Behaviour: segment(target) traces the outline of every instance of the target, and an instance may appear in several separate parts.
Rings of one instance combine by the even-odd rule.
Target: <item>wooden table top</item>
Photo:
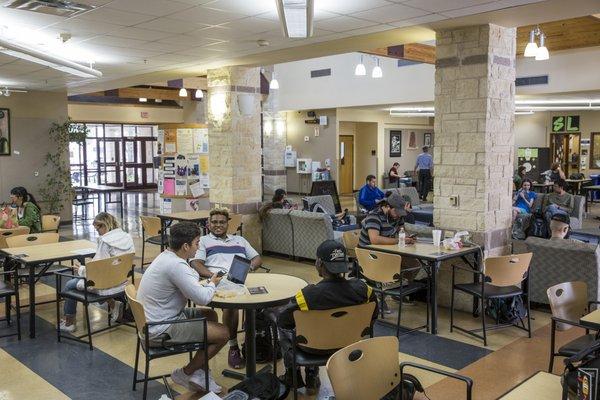
[[[87,240],[74,240],[63,242],[46,244],[2,249],[0,251],[8,255],[25,261],[29,263],[33,262],[37,263],[58,260],[72,259],[80,257],[86,257],[93,256],[96,251],[97,244]],[[25,255],[21,257],[15,257],[18,255]]]
[[[591,328],[598,329],[600,326],[600,309],[591,312],[580,318],[580,324],[591,327]]]
[[[584,186],[580,189],[585,190],[600,190],[600,185],[590,185],[588,186]]]
[[[105,192],[112,191],[121,191],[125,190],[123,186],[116,186],[102,185],[90,184],[92,185],[79,186],[75,188],[78,188],[85,189],[93,191],[107,191]]]
[[[261,287],[266,287],[267,293],[263,294],[256,294],[252,295],[247,292],[245,294],[236,296],[223,298],[218,296],[218,286],[217,293],[210,304],[212,306],[227,308],[261,308],[285,304],[301,289],[307,286],[307,282],[295,276],[271,273],[255,273],[248,274],[245,284],[246,288]]]
[[[176,220],[187,221],[193,221],[205,219],[208,219],[209,217],[210,210],[201,210],[197,211],[189,211],[179,212],[168,214],[158,214],[157,217],[164,219]]]
[[[417,258],[438,261],[478,252],[478,248],[474,246],[466,247],[456,250],[447,250],[442,247],[444,246],[435,246],[430,243],[417,241],[416,243],[402,247],[395,244],[391,245],[373,245],[365,246],[365,248],[406,256],[411,256]]]
[[[578,183],[589,182],[592,180],[588,178],[584,178],[586,179],[565,179],[566,182],[571,183]]]
[[[561,377],[557,375],[551,374],[543,371],[539,371],[504,395],[499,399],[506,400],[521,400],[525,399],[530,400],[562,400],[562,392]]]

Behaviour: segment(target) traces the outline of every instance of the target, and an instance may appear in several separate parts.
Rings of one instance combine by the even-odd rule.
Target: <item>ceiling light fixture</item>
[[[531,30],[530,32],[529,41],[525,49],[524,53],[524,57],[535,57],[538,49],[537,42],[536,44],[535,37],[536,33],[534,32],[537,30]]]
[[[382,70],[379,64],[379,58],[376,58],[376,66],[373,68],[371,76],[376,79],[378,78],[382,78],[383,75]]]
[[[283,29],[284,35],[289,38],[306,38],[312,36],[313,32],[313,25],[314,5],[313,0],[276,0],[277,9]]]
[[[155,103],[162,103],[162,99],[155,99],[155,101],[154,99]]]
[[[99,78],[103,76],[102,72],[97,70],[77,63],[39,50],[33,47],[18,43],[13,40],[7,40],[4,38],[0,38],[0,52],[14,57],[26,60],[46,66],[81,77],[88,78]]]
[[[534,29],[530,31],[529,40],[524,52],[524,57],[535,57],[535,60],[540,61],[549,59],[549,53],[545,43],[546,36],[539,26]],[[535,40],[536,35],[539,37],[539,47]]]
[[[549,58],[549,52],[546,46],[545,45],[545,34],[541,32],[540,37],[540,45],[537,50],[535,58],[536,61],[541,61],[550,59]]]
[[[196,89],[195,94],[195,98],[198,99],[202,99],[203,97],[203,91],[200,89]]]
[[[273,72],[271,81],[270,82],[269,89],[274,90],[278,90],[279,88],[279,84],[275,76],[275,72]]]
[[[143,97],[140,97],[139,100],[139,102],[145,103],[147,102],[147,98]]]
[[[179,91],[179,97],[186,97],[188,96],[187,91],[186,89],[182,87]]]
[[[360,58],[360,63],[356,65],[354,74],[357,76],[366,76],[366,69],[364,64],[363,63],[363,56],[361,53]]]

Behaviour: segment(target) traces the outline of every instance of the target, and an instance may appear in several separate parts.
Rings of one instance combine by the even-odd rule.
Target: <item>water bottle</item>
[[[406,234],[403,227],[401,227],[398,236],[398,247],[402,248],[405,247],[406,243],[405,241],[406,235]]]

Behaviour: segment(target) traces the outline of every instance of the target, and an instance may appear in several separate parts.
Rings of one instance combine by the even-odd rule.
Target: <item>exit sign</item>
[[[580,116],[553,116],[552,119],[552,132],[558,133],[559,132],[580,132]]]

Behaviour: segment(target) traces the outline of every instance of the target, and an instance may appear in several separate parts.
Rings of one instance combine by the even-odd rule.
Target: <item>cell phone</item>
[[[225,275],[227,273],[223,270],[222,270],[217,273],[217,277],[221,277]]]

